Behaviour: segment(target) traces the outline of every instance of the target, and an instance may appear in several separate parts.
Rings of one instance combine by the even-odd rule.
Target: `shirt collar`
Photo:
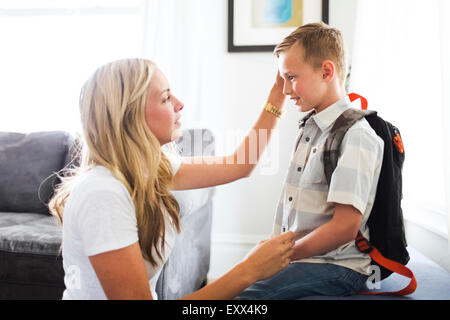
[[[343,112],[351,107],[351,102],[348,96],[346,96],[341,99],[323,110],[319,113],[317,115],[314,110],[310,112],[298,122],[301,128],[303,126],[309,118],[312,118],[322,132],[323,131],[330,127]]]
[[[314,114],[315,114],[315,110],[311,110],[313,111],[308,112],[304,117],[300,119],[298,123],[299,123],[299,129],[300,129],[305,126],[306,121]]]

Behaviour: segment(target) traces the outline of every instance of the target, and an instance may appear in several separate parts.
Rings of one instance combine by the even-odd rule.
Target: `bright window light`
[[[0,131],[27,132],[57,130],[64,130],[74,133],[80,130],[78,103],[81,86],[95,69],[106,62],[123,58],[140,56],[142,52],[143,24],[139,1],[8,1],[0,2],[0,42],[2,46],[0,53]]]

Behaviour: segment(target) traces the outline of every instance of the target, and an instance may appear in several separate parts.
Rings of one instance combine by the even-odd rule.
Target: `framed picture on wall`
[[[276,44],[296,28],[306,23],[322,21],[328,24],[329,10],[329,0],[228,0],[228,52],[254,52],[273,51]]]

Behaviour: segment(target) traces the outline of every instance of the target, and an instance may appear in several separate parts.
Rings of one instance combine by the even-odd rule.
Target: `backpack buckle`
[[[355,243],[359,251],[363,252],[364,253],[370,253],[373,249],[372,245],[370,243],[363,235],[359,236],[355,239]]]

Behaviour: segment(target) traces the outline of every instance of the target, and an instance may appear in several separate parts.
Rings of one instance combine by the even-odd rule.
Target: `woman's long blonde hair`
[[[179,206],[175,198],[169,191],[173,177],[172,165],[161,150],[159,141],[149,129],[145,117],[145,108],[148,89],[156,66],[153,62],[143,59],[127,59],[112,62],[101,67],[90,77],[81,90],[80,99],[80,111],[83,129],[82,157],[80,166],[71,170],[69,174],[61,178],[62,182],[56,189],[54,195],[49,203],[50,212],[63,221],[63,212],[65,204],[72,190],[76,176],[96,166],[105,166],[119,180],[125,185],[134,203],[138,229],[139,243],[144,257],[153,265],[157,264],[154,253],[160,258],[162,257],[159,247],[164,251],[165,221],[162,206],[166,208],[170,217],[178,232],[180,231]]]

